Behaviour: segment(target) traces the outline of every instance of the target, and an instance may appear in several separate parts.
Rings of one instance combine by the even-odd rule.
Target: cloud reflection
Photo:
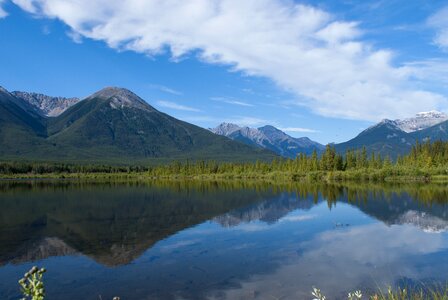
[[[441,234],[436,236],[409,225],[398,225],[388,226],[378,223],[337,230],[325,231],[309,241],[303,242],[297,245],[299,256],[291,255],[286,259],[286,263],[271,274],[255,275],[248,280],[241,283],[241,288],[226,291],[225,299],[246,299],[250,293],[258,295],[262,298],[275,297],[285,299],[302,299],[310,296],[305,292],[311,290],[312,286],[317,286],[333,298],[344,296],[348,290],[352,290],[356,288],[371,289],[393,285],[402,278],[410,278],[417,280],[424,280],[428,278],[442,279],[448,266],[446,263],[433,264],[422,257],[428,254],[437,254],[447,248],[447,240],[445,235]]]

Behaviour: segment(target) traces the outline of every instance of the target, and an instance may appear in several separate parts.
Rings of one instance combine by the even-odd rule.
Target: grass
[[[390,288],[385,292],[380,291],[371,295],[364,295],[360,290],[348,293],[347,300],[359,300],[363,299],[378,300],[448,300],[448,286],[438,289],[423,289],[425,288],[417,289],[404,289],[398,288],[396,291]],[[313,296],[313,300],[331,300],[328,298],[322,293],[320,289],[314,288],[311,294]]]
[[[388,174],[381,172],[362,170],[355,170],[353,171],[319,171],[303,173],[297,173],[276,171],[265,173],[248,172],[244,173],[226,173],[204,174],[187,175],[181,174],[152,174],[145,171],[139,172],[118,172],[114,173],[104,172],[88,172],[70,173],[66,172],[56,173],[30,173],[8,174],[0,174],[0,179],[131,179],[148,180],[159,179],[176,180],[180,179],[197,180],[256,180],[282,182],[343,182],[347,181],[362,182],[395,182],[399,183],[414,182],[434,182],[441,183],[448,182],[448,175],[439,175],[403,174]]]

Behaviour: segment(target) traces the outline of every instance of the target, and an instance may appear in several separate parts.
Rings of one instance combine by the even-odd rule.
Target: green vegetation
[[[383,157],[374,153],[368,154],[366,148],[359,150],[348,150],[344,155],[338,154],[333,146],[328,146],[320,157],[315,151],[311,155],[301,154],[295,159],[275,159],[271,162],[262,161],[241,163],[231,163],[212,161],[176,161],[163,165],[125,166],[89,165],[11,162],[0,163],[0,176],[4,178],[38,177],[99,178],[170,178],[225,179],[259,179],[277,181],[341,181],[345,180],[368,181],[448,181],[448,142],[438,141],[433,143],[427,142],[423,144],[418,142],[413,146],[410,153],[393,161],[388,157]]]
[[[38,269],[35,265],[31,270],[26,273],[23,278],[19,280],[19,285],[21,286],[21,290],[24,297],[22,300],[28,300],[26,299],[35,300],[44,300],[45,296],[45,290],[43,280],[43,275],[46,271],[44,268]]]
[[[364,299],[377,300],[448,300],[448,287],[438,290],[428,290],[422,289],[418,290],[410,291],[406,289],[402,289],[392,290],[392,288],[388,289],[387,293],[383,293],[382,291],[373,294]],[[312,295],[314,297],[313,300],[327,300],[327,297],[322,293],[320,289],[313,288]],[[360,290],[356,290],[358,291],[348,293],[347,300],[359,300],[363,298],[363,294]]]
[[[276,156],[272,152],[246,145],[212,133],[205,129],[176,119],[156,110],[130,91],[124,90],[116,90],[110,91],[106,89],[74,105],[57,117],[42,117],[29,110],[26,102],[0,89],[0,156],[2,160],[68,162],[82,164],[92,161],[116,165],[135,164],[153,164],[176,159],[213,159],[221,161],[231,161],[270,160]]]
[[[22,295],[25,297],[20,300],[45,300],[45,289],[43,279],[43,275],[46,271],[45,267],[40,269],[34,265],[27,273],[25,273],[23,278],[19,280],[19,284],[21,288]],[[113,300],[120,300],[120,297],[114,297]]]

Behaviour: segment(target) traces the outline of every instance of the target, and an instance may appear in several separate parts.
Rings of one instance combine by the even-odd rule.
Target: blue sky
[[[447,111],[448,73],[448,2],[439,0],[322,1],[256,0],[237,1],[191,0],[126,0],[69,1],[65,0],[0,0],[0,85],[9,90],[34,91],[56,96],[84,97],[106,86],[120,86],[132,90],[158,109],[176,117],[206,128],[215,126],[224,121],[255,127],[270,124],[283,129],[293,136],[307,136],[322,143],[345,141],[382,118],[403,118],[421,111],[434,110]]]

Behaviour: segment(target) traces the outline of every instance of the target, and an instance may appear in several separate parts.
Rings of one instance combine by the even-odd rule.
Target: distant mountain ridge
[[[80,101],[80,99],[78,98],[53,97],[42,94],[16,91],[10,93],[11,94],[29,104],[31,109],[42,116],[52,117],[56,117],[62,113],[67,109]]]
[[[276,154],[288,158],[295,158],[300,153],[310,154],[314,151],[322,153],[324,146],[306,137],[295,138],[270,125],[257,128],[244,127],[229,123],[223,123],[215,128],[207,130],[174,118],[157,110],[131,91],[122,88],[112,87],[103,89],[82,100],[75,98],[52,97],[37,93],[19,92],[9,92],[0,86],[0,160],[34,160],[135,163],[153,159],[165,162],[175,159],[208,159],[241,161],[263,159],[272,159]],[[386,119],[368,128],[352,139],[343,143],[333,144],[337,151],[343,153],[349,149],[359,149],[366,146],[367,151],[389,156],[393,158],[408,153],[417,140],[421,142],[441,140],[448,141],[448,115],[437,111],[421,112],[411,118],[392,120]]]
[[[433,111],[417,113],[415,117],[398,120],[400,119],[394,121],[399,128],[405,132],[409,133],[425,129],[433,126],[448,120],[448,115],[444,113],[437,111]]]
[[[359,149],[366,146],[367,151],[389,156],[393,158],[408,153],[417,140],[421,142],[439,140],[448,141],[448,116],[443,113],[434,111],[418,113],[415,117],[401,120],[391,120],[385,119],[363,131],[354,138],[346,142],[335,145],[336,150],[341,153],[351,149]]]
[[[229,161],[268,160],[275,158],[275,153],[242,144],[214,134],[205,129],[176,119],[157,110],[131,91],[122,88],[111,87],[103,89],[80,101],[75,100],[67,101],[67,98],[59,98],[61,106],[56,105],[52,108],[68,106],[62,113],[54,117],[47,117],[44,112],[34,109],[40,104],[50,99],[42,96],[43,102],[32,102],[29,97],[33,94],[11,93],[1,87],[0,92],[0,159],[9,160],[27,159],[28,160],[93,162],[110,163],[128,163],[143,162],[156,159],[161,162],[176,159],[208,159]]]
[[[268,125],[258,128],[242,127],[238,125],[225,122],[210,130],[216,134],[228,137],[233,140],[239,141],[246,144],[251,145],[270,150],[282,156],[290,158],[295,158],[300,153],[310,154],[315,150],[320,153],[324,148],[324,146],[306,137],[298,138],[291,137],[282,131],[272,126]]]

